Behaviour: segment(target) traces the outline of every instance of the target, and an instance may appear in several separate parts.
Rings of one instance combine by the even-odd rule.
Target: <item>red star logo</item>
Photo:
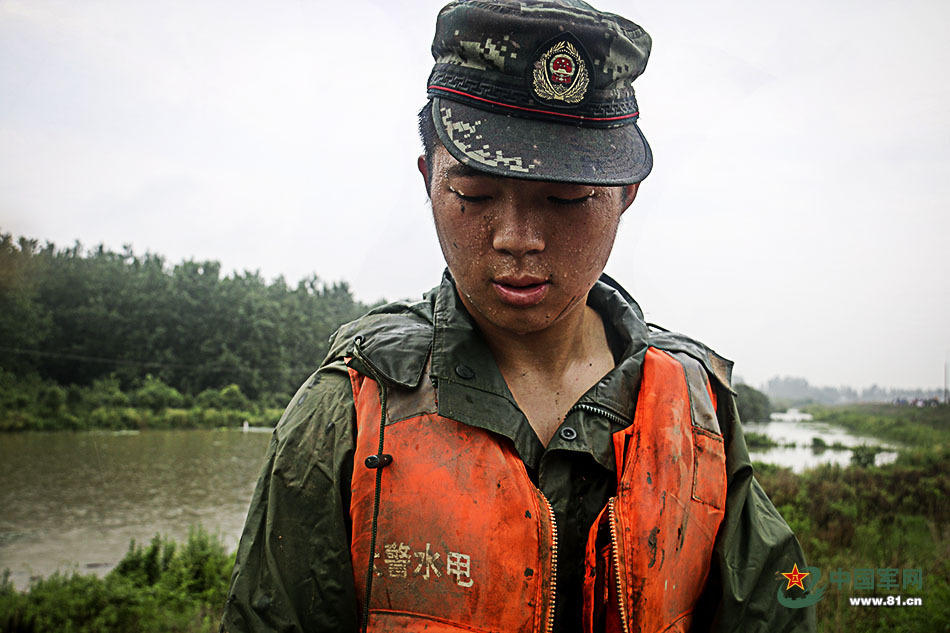
[[[786,591],[794,586],[796,586],[803,590],[805,590],[803,583],[803,579],[811,573],[809,572],[800,572],[797,567],[797,563],[794,563],[792,572],[784,573],[780,573],[789,581],[786,587]]]

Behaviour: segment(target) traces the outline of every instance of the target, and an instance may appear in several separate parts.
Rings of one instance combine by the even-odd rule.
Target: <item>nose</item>
[[[529,205],[519,204],[515,196],[505,196],[499,203],[493,222],[492,231],[492,245],[495,250],[520,258],[526,255],[538,253],[544,250],[545,246],[544,231],[544,217],[540,210],[532,209]]]

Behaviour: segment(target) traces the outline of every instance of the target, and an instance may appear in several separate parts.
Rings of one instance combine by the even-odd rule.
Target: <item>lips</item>
[[[531,307],[541,302],[547,293],[551,284],[546,278],[528,275],[504,275],[492,279],[492,286],[502,302],[515,307]]]

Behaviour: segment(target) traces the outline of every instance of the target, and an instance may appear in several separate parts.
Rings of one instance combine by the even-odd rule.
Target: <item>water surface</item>
[[[815,437],[821,438],[829,447],[835,442],[847,447],[865,445],[880,446],[888,449],[877,454],[875,458],[875,465],[880,465],[893,462],[897,456],[896,447],[875,438],[853,434],[846,429],[818,421],[808,420],[773,420],[769,422],[759,423],[742,423],[744,431],[765,434],[773,440],[783,444],[795,444],[794,448],[790,446],[777,447],[765,450],[750,450],[750,455],[753,460],[789,467],[797,473],[827,463],[849,466],[852,454],[852,450],[816,450],[811,447]]]
[[[190,526],[199,524],[221,537],[229,551],[236,547],[254,486],[266,452],[270,433],[220,429],[168,431],[0,434],[0,569],[9,568],[16,586],[25,587],[32,576],[46,576],[58,569],[105,573],[125,554],[131,538],[146,544],[157,532],[184,541]]]

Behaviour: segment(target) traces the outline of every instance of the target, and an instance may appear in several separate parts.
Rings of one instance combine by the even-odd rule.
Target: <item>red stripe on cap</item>
[[[431,84],[428,88],[456,94],[469,98],[503,107],[508,108],[560,117],[583,120],[600,121],[611,121],[627,119],[638,116],[639,112],[630,114],[612,117],[591,117],[550,111],[506,104],[481,97],[460,91]]]

